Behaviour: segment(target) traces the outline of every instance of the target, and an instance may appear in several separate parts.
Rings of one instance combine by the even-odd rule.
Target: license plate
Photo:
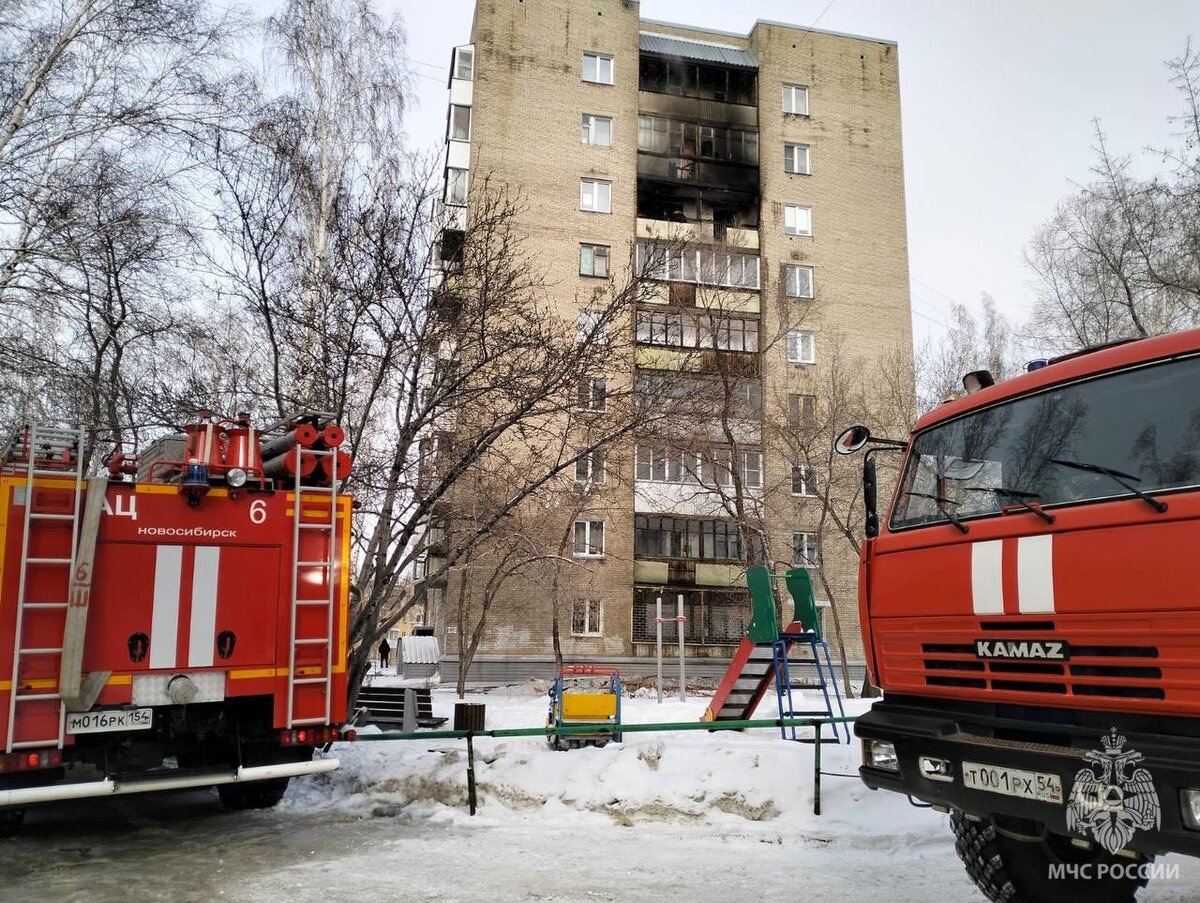
[[[152,727],[153,717],[153,708],[139,708],[137,709],[102,710],[88,712],[68,713],[66,717],[66,732],[75,734],[114,731],[148,729]]]
[[[1061,777],[1057,775],[965,762],[962,765],[963,782],[966,787],[1020,798],[1058,804],[1062,804],[1064,800]]]

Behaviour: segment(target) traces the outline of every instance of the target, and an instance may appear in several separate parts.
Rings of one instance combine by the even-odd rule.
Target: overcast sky
[[[914,326],[919,336],[941,330],[954,301],[976,305],[981,292],[991,293],[1014,322],[1026,318],[1033,290],[1020,256],[1032,233],[1076,182],[1086,181],[1094,158],[1094,118],[1099,118],[1113,148],[1134,154],[1170,142],[1173,129],[1167,120],[1180,106],[1168,83],[1164,61],[1181,53],[1189,34],[1200,40],[1200,3],[1195,0],[1005,0],[641,0],[641,16],[746,34],[758,17],[899,42],[906,188]],[[381,9],[398,11],[405,21],[419,94],[408,125],[410,148],[440,144],[445,126],[449,48],[469,40],[472,0],[378,0]],[[1025,357],[1036,357],[1041,349],[1027,347]]]

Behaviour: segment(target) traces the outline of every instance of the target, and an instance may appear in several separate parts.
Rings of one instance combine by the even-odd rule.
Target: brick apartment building
[[[625,479],[609,481],[604,512],[575,522],[573,592],[561,617],[563,652],[575,661],[652,655],[654,598],[661,593],[672,616],[678,595],[685,596],[688,653],[722,658],[739,641],[750,613],[745,586],[746,539],[705,495],[703,472],[735,469],[757,505],[776,560],[822,567],[819,595],[839,607],[851,659],[859,658],[855,557],[847,542],[819,534],[818,468],[798,464],[765,437],[771,425],[812,419],[829,360],[869,360],[911,345],[897,46],[889,42],[758,20],[746,36],[644,19],[632,0],[478,0],[470,42],[453,49],[446,156],[445,228],[464,229],[470,193],[483,174],[523,189],[529,201],[517,225],[546,269],[565,317],[572,319],[595,284],[651,257],[657,239],[683,237],[685,251],[654,264],[663,291],[640,304],[630,324],[636,345],[628,373],[608,375],[646,393],[705,380],[704,367],[678,363],[702,345],[743,360],[734,389],[746,406],[735,446],[700,456],[687,451],[694,436],[640,436],[626,448],[612,449],[604,466]],[[544,657],[550,653],[549,614],[536,592],[517,584],[495,611],[481,651],[484,657]],[[452,652],[454,573],[429,593],[429,620]],[[719,336],[705,333],[696,316],[720,292],[725,313]]]

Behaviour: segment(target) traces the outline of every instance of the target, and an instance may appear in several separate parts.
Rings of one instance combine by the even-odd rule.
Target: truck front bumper
[[[868,787],[904,793],[916,801],[1022,827],[1028,833],[1046,832],[1088,840],[1094,839],[1067,827],[1067,802],[1081,770],[1095,771],[1086,754],[1103,750],[1102,737],[1109,729],[1040,721],[1035,717],[1007,718],[948,710],[934,704],[924,707],[921,700],[906,698],[900,702],[883,701],[856,721],[855,732],[865,745],[860,777]],[[1118,713],[1105,718],[1126,741],[1123,748],[1143,756],[1132,768],[1145,769],[1153,779],[1161,814],[1159,828],[1137,832],[1126,847],[1148,855],[1173,851],[1200,856],[1200,831],[1184,826],[1182,790],[1200,787],[1200,737],[1161,734],[1137,729]],[[965,786],[963,763],[1058,777],[1062,787],[1062,803],[1031,799]],[[869,752],[870,741],[885,741],[895,747],[895,770],[871,766]],[[932,775],[921,759],[941,760],[949,765],[945,774]]]

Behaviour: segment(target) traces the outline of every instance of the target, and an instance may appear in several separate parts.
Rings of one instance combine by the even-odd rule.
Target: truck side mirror
[[[871,437],[869,429],[863,425],[852,425],[845,430],[835,439],[834,449],[838,454],[845,455],[853,454],[865,446]]]

